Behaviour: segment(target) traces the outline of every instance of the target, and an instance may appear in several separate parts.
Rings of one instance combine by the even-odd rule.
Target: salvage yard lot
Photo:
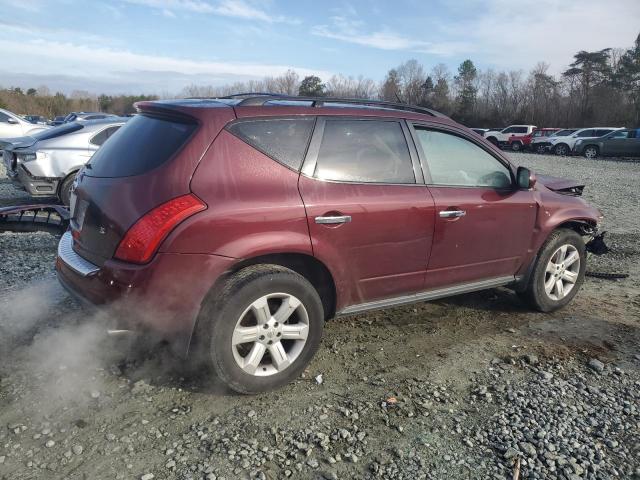
[[[83,310],[58,288],[53,272],[57,238],[45,233],[0,233],[0,479],[63,478],[142,478],[218,479],[253,478],[511,478],[518,464],[521,478],[640,478],[640,219],[640,162],[592,160],[513,153],[514,162],[545,174],[585,181],[585,198],[604,212],[610,254],[589,258],[589,271],[630,274],[628,279],[614,281],[587,277],[583,290],[566,309],[550,314],[532,313],[507,289],[491,290],[444,300],[332,320],[327,324],[322,346],[304,377],[280,390],[252,397],[233,395],[205,377],[177,367],[171,354],[160,347],[135,355],[102,335],[102,316]],[[27,200],[13,189],[0,168],[0,206]]]

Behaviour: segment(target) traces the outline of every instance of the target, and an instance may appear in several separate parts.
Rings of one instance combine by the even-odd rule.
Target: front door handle
[[[463,217],[466,215],[466,211],[462,210],[444,210],[439,212],[439,216],[442,218],[456,218]]]
[[[321,216],[315,217],[315,224],[338,224],[347,223],[351,222],[351,216],[347,215],[341,216]]]

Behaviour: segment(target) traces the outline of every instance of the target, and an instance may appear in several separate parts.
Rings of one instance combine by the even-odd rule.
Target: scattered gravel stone
[[[605,367],[604,363],[596,359],[590,359],[588,363],[588,366],[593,370],[599,373],[603,372]]]

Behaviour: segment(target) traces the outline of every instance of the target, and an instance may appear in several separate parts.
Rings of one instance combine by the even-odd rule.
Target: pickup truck
[[[511,125],[500,131],[492,131],[485,134],[485,138],[492,143],[501,147],[509,146],[509,139],[514,136],[524,136],[532,134],[537,127],[534,125]]]

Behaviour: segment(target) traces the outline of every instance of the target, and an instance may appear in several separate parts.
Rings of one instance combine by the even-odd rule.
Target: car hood
[[[543,175],[536,175],[537,181],[552,191],[559,193],[573,195],[581,195],[586,184],[574,180],[551,176]]]
[[[25,137],[20,137],[0,139],[0,150],[9,149],[24,148],[29,147],[35,144],[37,140],[30,136],[23,136]]]

